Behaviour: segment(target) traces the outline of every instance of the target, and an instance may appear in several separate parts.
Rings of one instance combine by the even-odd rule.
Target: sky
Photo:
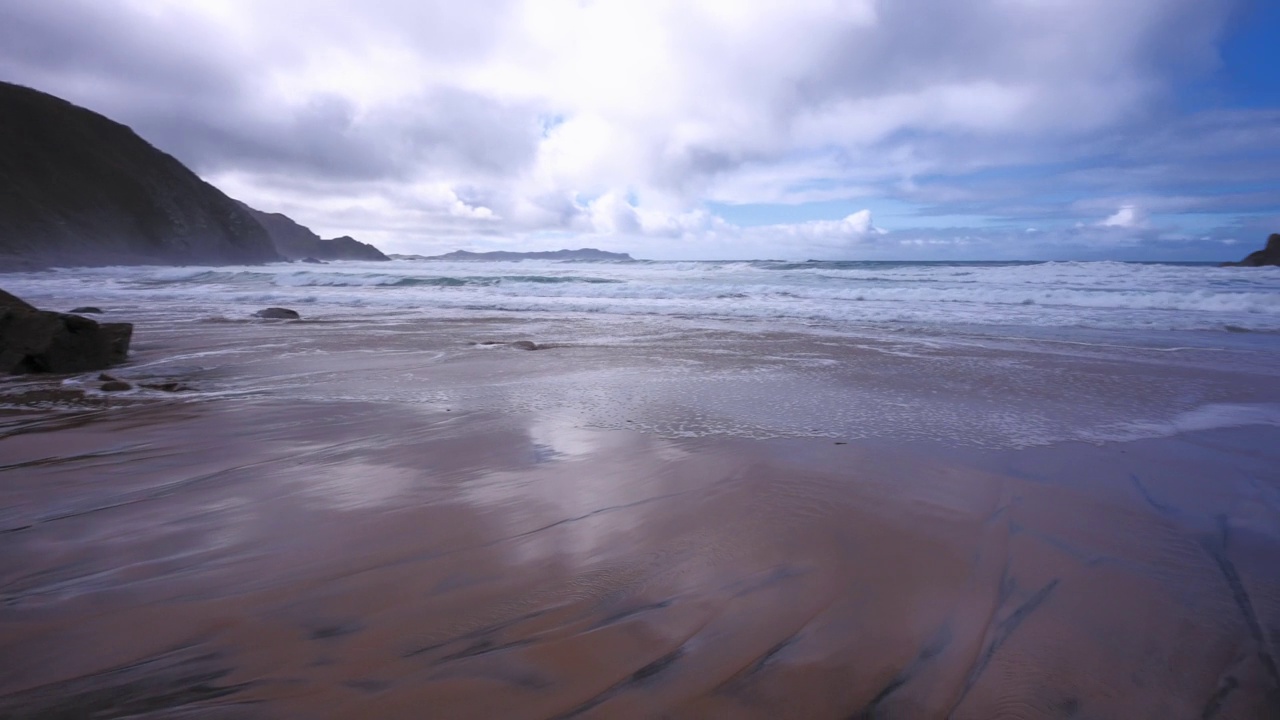
[[[264,211],[283,212],[326,237],[348,234],[395,254],[596,247],[653,259],[1069,259],[1220,260],[1242,258],[1280,228],[1280,2],[1267,0],[0,0],[0,79],[47,91],[124,123],[228,194]]]

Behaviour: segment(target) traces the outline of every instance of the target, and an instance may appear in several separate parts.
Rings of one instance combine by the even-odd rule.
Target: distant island
[[[553,251],[517,252],[508,251],[474,252],[461,250],[435,256],[409,255],[391,255],[395,259],[459,261],[496,261],[541,260],[600,261],[628,261],[635,260],[629,254],[604,251],[592,248],[583,248],[575,250],[564,249]]]
[[[377,248],[345,237],[325,241],[283,215],[263,213],[234,200],[122,124],[54,96],[27,87],[0,81],[0,269],[27,270],[53,266],[147,265],[193,264],[214,265],[267,263],[285,260],[387,260]]]

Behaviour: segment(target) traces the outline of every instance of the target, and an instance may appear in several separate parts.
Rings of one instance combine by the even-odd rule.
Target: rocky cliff
[[[1274,233],[1269,236],[1264,249],[1255,251],[1239,262],[1222,263],[1224,267],[1237,267],[1280,266],[1280,234]]]
[[[0,81],[0,270],[57,265],[163,264],[230,264],[267,262],[280,259],[266,230],[240,205],[168,155],[156,149],[124,125],[45,93]]]
[[[371,244],[359,242],[348,236],[325,240],[321,238],[311,230],[283,214],[263,212],[241,204],[268,232],[279,254],[291,260],[311,259],[324,260],[366,260],[381,261],[390,259]]]

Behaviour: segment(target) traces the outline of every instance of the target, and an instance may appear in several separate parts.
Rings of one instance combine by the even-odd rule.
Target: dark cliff
[[[1266,244],[1262,250],[1255,251],[1239,262],[1222,263],[1224,267],[1245,267],[1280,266],[1280,234],[1274,233],[1269,236]]]
[[[45,93],[0,81],[0,270],[55,265],[163,264],[231,264],[279,261],[267,231],[235,201],[204,181],[172,157],[156,149],[124,125]]]
[[[296,260],[307,258],[322,260],[366,260],[381,261],[390,259],[371,244],[359,242],[348,236],[326,240],[322,239],[312,231],[283,214],[263,212],[242,204],[267,231],[278,253],[289,259]]]

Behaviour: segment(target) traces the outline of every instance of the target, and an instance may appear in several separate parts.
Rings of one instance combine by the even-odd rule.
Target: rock
[[[359,242],[348,236],[326,240],[322,239],[309,228],[300,224],[283,214],[262,212],[240,202],[241,207],[248,211],[268,233],[279,254],[291,260],[299,260],[303,262],[327,264],[325,260],[358,260],[389,261],[388,257],[372,245]]]
[[[514,348],[531,351],[540,349],[536,343],[526,340],[521,340],[509,343],[510,346]]]
[[[313,257],[304,257],[299,261],[303,263],[316,264],[328,264],[326,261],[320,260]]]
[[[267,230],[248,211],[166,153],[152,146],[130,129],[99,114],[30,88],[0,81],[0,257],[7,258],[0,267],[10,267],[7,257],[21,258],[36,266],[79,266],[137,264],[191,264],[208,265],[274,262],[280,260]]]
[[[105,382],[117,381],[119,379],[107,373],[102,373],[98,375],[98,380]]]
[[[256,317],[270,319],[300,319],[300,314],[291,309],[275,307],[270,307],[253,313]]]
[[[1248,267],[1271,266],[1280,266],[1280,233],[1273,233],[1269,237],[1263,250],[1255,251],[1239,262],[1222,263],[1222,267]]]
[[[391,261],[388,257],[371,244],[360,242],[349,236],[341,236],[333,239],[322,239],[319,243],[318,250],[322,257],[333,259],[343,259],[373,261]]]
[[[82,307],[78,307],[70,311],[72,314],[101,314],[105,311],[93,306],[84,306]]]
[[[100,324],[93,320],[76,315],[40,310],[0,289],[0,372],[17,374],[34,372],[73,373],[100,369],[126,360],[133,326],[127,323]]]
[[[101,386],[101,390],[107,392],[126,391],[132,389],[132,387],[129,383],[117,380],[106,382]]]

